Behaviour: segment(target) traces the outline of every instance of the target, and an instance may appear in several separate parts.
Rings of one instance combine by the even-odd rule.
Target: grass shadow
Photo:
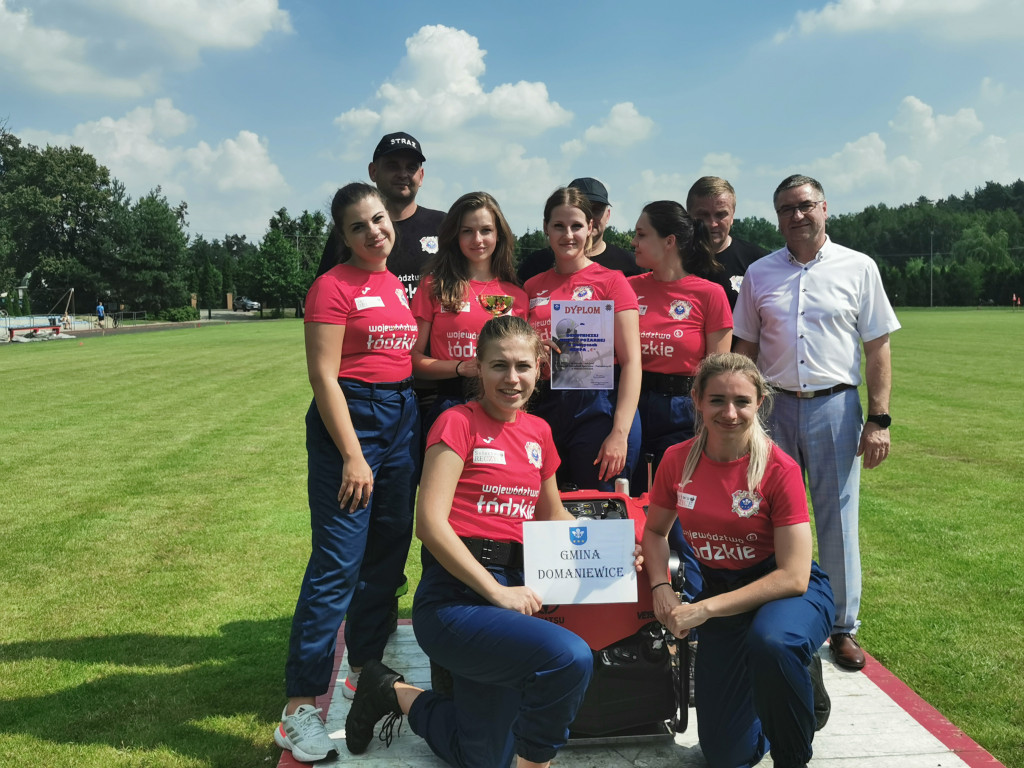
[[[59,678],[89,679],[46,694],[0,699],[0,733],[28,736],[52,744],[98,744],[129,752],[163,751],[220,766],[256,765],[275,753],[270,736],[279,703],[284,701],[283,670],[291,618],[284,617],[262,621],[241,621],[224,624],[216,636],[183,636],[136,634],[22,642],[0,645],[0,660],[6,665],[36,667],[29,673],[46,675],[51,684],[33,685],[36,690],[60,686]]]

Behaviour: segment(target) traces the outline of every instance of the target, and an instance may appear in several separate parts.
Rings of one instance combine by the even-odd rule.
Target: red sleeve
[[[809,514],[801,470],[798,464],[773,443],[771,457],[760,489],[769,503],[772,526],[779,527],[809,522]]]
[[[416,291],[411,300],[411,309],[412,313],[416,319],[432,323],[435,313],[435,309],[432,294],[432,275],[427,275],[422,278]]]
[[[459,405],[445,410],[437,419],[429,432],[426,444],[428,450],[433,444],[444,443],[465,460],[469,455],[471,448],[471,436],[470,415],[467,409]]]
[[[351,298],[345,290],[346,286],[331,270],[317,278],[312,285],[307,295],[304,322],[311,322],[331,324],[345,326],[352,307]]]
[[[689,452],[692,440],[671,447],[667,449],[657,469],[650,494],[650,501],[660,507],[672,510],[677,510],[677,487],[682,475],[682,470]]]
[[[622,273],[615,270],[610,270],[612,278],[608,286],[610,297],[615,301],[615,313],[627,310],[638,310],[639,306],[636,294],[626,277]]]
[[[560,465],[560,458],[556,450],[553,440],[553,436],[550,427],[547,422],[538,417],[534,417],[540,422],[545,433],[543,446],[544,454],[541,476],[542,480],[546,480],[555,474],[556,470]]]
[[[708,304],[705,322],[705,332],[713,332],[733,328],[733,322],[732,313],[725,290],[721,285],[709,281],[712,286],[708,296]]]

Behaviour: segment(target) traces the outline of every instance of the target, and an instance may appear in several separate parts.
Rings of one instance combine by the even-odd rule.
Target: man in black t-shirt
[[[388,259],[387,267],[403,283],[410,301],[415,292],[427,261],[438,250],[437,233],[445,212],[418,206],[415,199],[423,180],[425,159],[419,142],[406,132],[386,134],[378,143],[368,168],[369,176],[384,199],[385,206],[396,230],[396,245]],[[322,256],[317,276],[336,265],[339,247],[338,236],[332,228]]]
[[[645,271],[636,265],[635,256],[630,252],[604,241],[603,236],[611,215],[611,208],[606,187],[596,179],[588,177],[574,179],[568,186],[578,189],[591,201],[593,217],[593,235],[591,249],[585,254],[591,260],[607,268],[619,270],[627,276],[637,275]],[[549,246],[526,255],[522,260],[517,271],[520,281],[524,283],[530,278],[547,270],[554,266],[554,254]]]
[[[734,308],[743,278],[749,265],[769,252],[764,248],[729,235],[735,214],[736,200],[734,188],[727,180],[712,176],[705,176],[695,182],[688,192],[686,208],[691,217],[703,220],[711,235],[712,245],[716,252],[716,259],[722,264],[723,270],[700,276],[722,285],[730,302],[730,307]]]

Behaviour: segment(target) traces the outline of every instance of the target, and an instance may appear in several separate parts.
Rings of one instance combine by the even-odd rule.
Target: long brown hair
[[[460,248],[459,237],[463,218],[467,213],[486,208],[492,215],[497,235],[497,242],[491,258],[491,271],[495,279],[520,285],[515,269],[515,238],[496,200],[489,193],[478,191],[464,194],[452,205],[438,229],[438,252],[428,264],[428,271],[433,277],[431,295],[449,312],[458,312],[462,307],[470,280],[468,262]]]

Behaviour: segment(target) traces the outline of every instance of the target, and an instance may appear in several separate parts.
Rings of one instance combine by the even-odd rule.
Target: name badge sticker
[[[474,448],[473,455],[473,464],[496,464],[506,465],[504,450],[485,448]]]
[[[696,497],[695,495],[686,493],[679,491],[677,494],[677,506],[687,509],[692,509],[695,507]]]
[[[361,297],[356,297],[356,307],[358,310],[362,310],[370,308],[384,308],[385,306],[383,299],[378,296],[365,296]]]

